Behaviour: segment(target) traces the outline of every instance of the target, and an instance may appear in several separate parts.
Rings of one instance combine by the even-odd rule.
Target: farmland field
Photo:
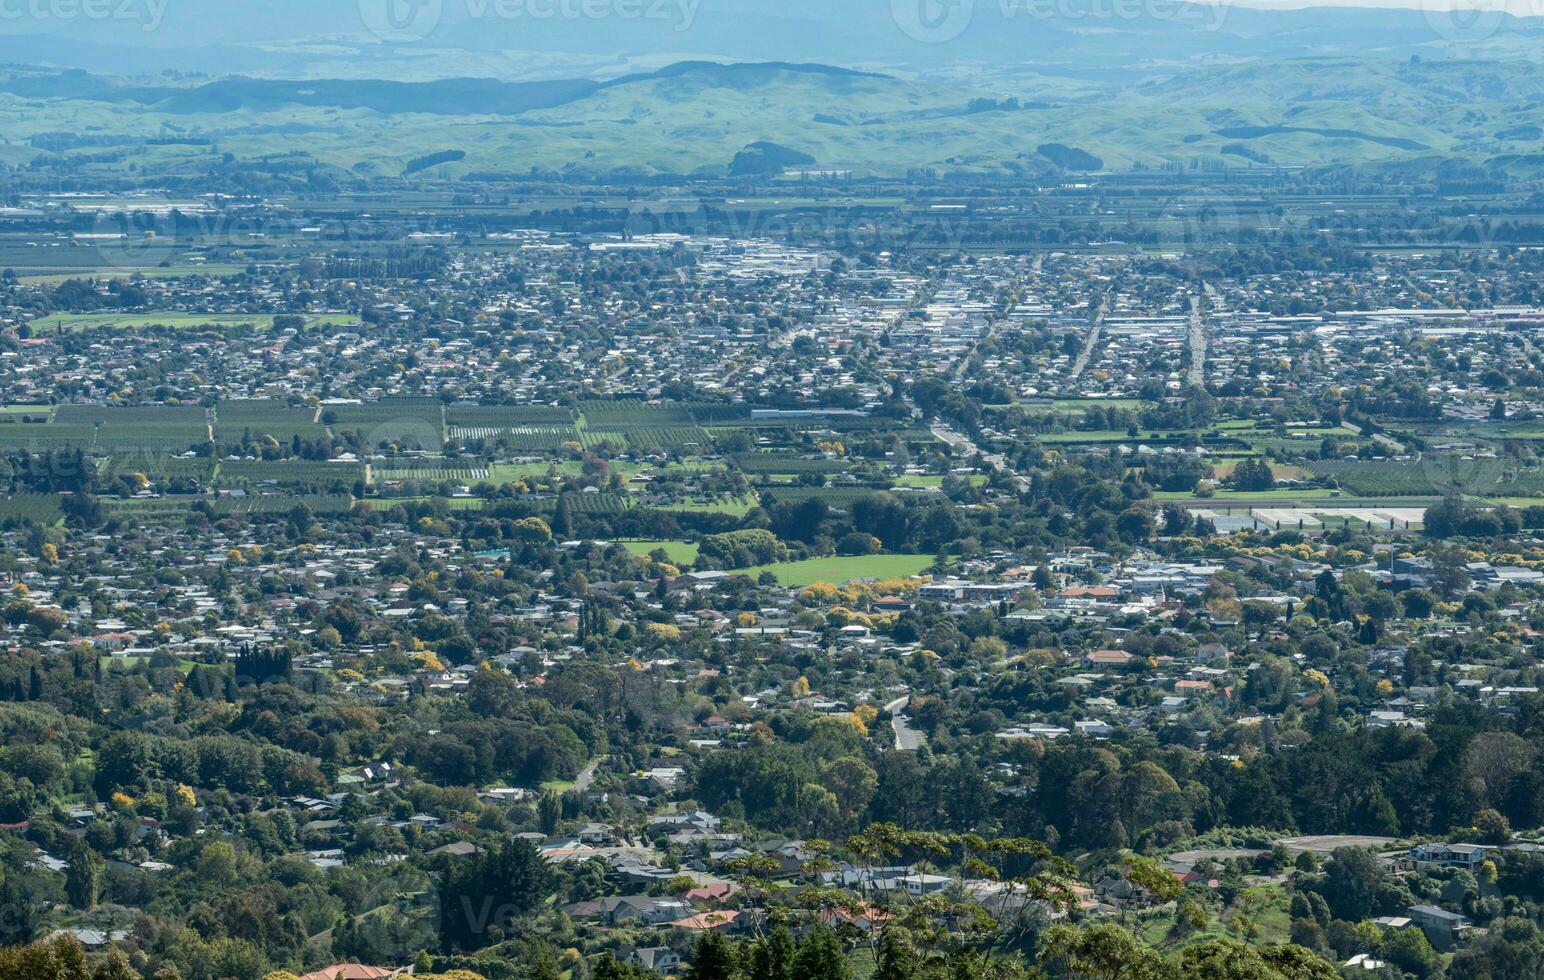
[[[72,423],[66,424],[50,423],[46,424],[14,424],[0,425],[0,449],[24,449],[36,452],[44,452],[54,450],[89,450],[96,442],[96,427],[91,424]]]
[[[1325,461],[1314,463],[1311,468],[1316,475],[1334,479],[1342,489],[1356,495],[1377,497],[1388,496],[1439,495],[1450,490],[1483,495],[1505,492],[1508,479],[1506,464],[1499,460],[1467,460],[1449,457],[1432,457],[1416,462],[1384,461]]]
[[[254,495],[207,497],[182,497],[131,499],[102,498],[102,506],[111,514],[143,520],[164,519],[179,520],[198,503],[205,503],[216,515],[237,514],[287,514],[299,506],[304,506],[316,514],[334,514],[347,512],[353,507],[354,497],[345,494],[306,494]]]
[[[178,479],[196,480],[203,484],[213,476],[214,461],[208,457],[154,456],[127,452],[102,459],[99,469],[101,475],[109,478],[123,475],[142,474],[156,484]]]
[[[631,499],[620,494],[604,493],[571,493],[562,495],[561,500],[569,505],[576,514],[617,514],[631,507]],[[555,512],[560,501],[558,497],[543,501],[543,507],[551,507]]]
[[[51,418],[54,410],[53,406],[37,404],[13,404],[9,405],[0,405],[0,424],[28,422],[32,421],[45,422]]]
[[[635,452],[647,452],[656,450],[695,449],[699,450],[711,447],[711,439],[706,431],[694,426],[643,426],[624,430],[617,434],[625,436],[627,447]]]
[[[663,505],[649,505],[651,509],[678,512],[718,513],[741,518],[759,503],[753,498],[747,497],[724,498],[711,501],[697,501],[693,500]]]
[[[364,468],[356,463],[317,462],[301,460],[225,460],[220,463],[216,481],[221,485],[231,487],[246,487],[269,484],[324,491],[347,491],[364,479]]]
[[[56,523],[62,516],[59,497],[54,495],[40,494],[19,494],[7,497],[0,497],[0,523],[11,521],[49,525]]]
[[[582,444],[580,430],[570,425],[520,425],[502,426],[480,425],[451,425],[449,436],[461,443],[472,442],[493,443],[519,454],[556,452],[569,443]]]
[[[474,461],[428,458],[420,459],[406,458],[376,462],[371,464],[371,475],[374,482],[400,482],[404,481],[435,482],[445,481],[471,483],[488,480],[489,468]]]
[[[395,445],[401,448],[438,451],[442,447],[444,438],[444,409],[439,401],[430,398],[396,397],[365,403],[328,404],[322,407],[321,420],[335,432],[355,432],[369,449],[381,445]]]
[[[781,453],[747,453],[733,457],[734,465],[749,475],[774,474],[782,475],[823,474],[840,473],[851,467],[851,463],[843,459],[813,458]]]
[[[607,429],[645,427],[695,426],[696,422],[689,408],[682,404],[656,405],[633,399],[618,399],[609,401],[593,400],[581,402],[579,407],[587,427]]]
[[[166,426],[179,425],[193,428],[204,427],[207,423],[207,412],[200,406],[105,406],[66,404],[58,406],[55,412],[55,421],[61,423],[162,425]]]
[[[350,494],[338,494],[284,495],[269,496],[221,497],[211,502],[211,506],[217,513],[250,514],[284,514],[301,505],[316,514],[348,512],[353,506],[355,500]]]
[[[216,440],[222,447],[235,447],[270,436],[278,443],[290,443],[297,437],[307,442],[326,437],[326,428],[316,421],[317,410],[308,406],[293,407],[282,401],[257,399],[221,401],[216,407],[214,428]]]
[[[370,509],[384,512],[401,505],[425,503],[432,503],[437,506],[443,504],[446,511],[479,511],[485,509],[487,502],[479,497],[410,497],[372,497],[362,502]]]
[[[565,408],[540,405],[496,405],[492,406],[453,404],[446,409],[447,423],[452,426],[471,428],[510,429],[528,426],[542,426],[565,427],[574,424],[573,411]]]
[[[490,478],[493,482],[502,484],[529,477],[544,478],[552,468],[559,474],[575,476],[582,472],[582,464],[576,461],[564,461],[555,463],[548,462],[528,463],[496,464],[490,467]]]

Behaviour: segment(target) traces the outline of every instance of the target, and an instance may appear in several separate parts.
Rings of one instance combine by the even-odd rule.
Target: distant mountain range
[[[118,0],[127,17],[54,19],[0,18],[0,60],[121,74],[154,74],[164,70],[280,77],[370,77],[417,80],[475,75],[511,80],[612,77],[635,65],[657,66],[683,60],[819,62],[883,70],[996,78],[1032,73],[1098,80],[1124,80],[1194,64],[1344,55],[1402,60],[1412,55],[1442,58],[1541,57],[1544,20],[1498,14],[1454,15],[1417,10],[1311,7],[1292,11],[1162,0],[587,0],[217,0]]]
[[[433,23],[365,31],[359,1],[273,0],[261,13],[244,0],[166,7],[166,19],[152,32],[90,22],[44,34],[18,35],[18,22],[0,19],[0,51],[27,55],[0,73],[0,162],[26,165],[43,155],[152,144],[134,158],[146,171],[206,171],[213,148],[241,159],[299,152],[338,172],[373,176],[507,174],[538,168],[616,174],[764,173],[788,166],[887,172],[914,169],[1032,174],[1129,167],[1369,167],[1406,173],[1544,175],[1544,73],[1539,72],[1544,20],[1363,9],[1264,10],[1147,0],[1055,0],[1056,17],[1039,17],[1051,0],[952,0],[941,20],[908,20],[908,4],[948,4],[949,0],[603,0],[639,17],[536,20],[471,14],[503,3],[548,4],[559,0],[394,0],[440,6]],[[223,62],[217,72],[193,70],[212,59]],[[90,71],[38,64],[95,64]]]
[[[358,79],[289,80],[235,77],[194,85],[141,84],[126,83],[78,70],[57,73],[18,71],[0,77],[0,90],[31,99],[54,99],[133,104],[146,110],[174,114],[227,113],[243,110],[268,111],[291,105],[369,110],[389,115],[419,113],[443,115],[513,115],[572,103],[607,89],[689,76],[717,79],[729,87],[773,74],[803,74],[833,78],[885,77],[831,66],[775,63],[726,65],[706,62],[682,62],[654,72],[622,76],[605,82],[585,79],[515,82],[476,78],[459,78],[417,82]]]

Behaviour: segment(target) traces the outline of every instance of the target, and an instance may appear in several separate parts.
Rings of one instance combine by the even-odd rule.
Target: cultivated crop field
[[[328,514],[345,513],[354,507],[354,497],[346,494],[322,494],[232,497],[228,496],[218,498],[210,502],[216,513],[229,514],[281,514],[288,513],[298,506],[303,506],[316,514]]]
[[[0,522],[33,523],[43,525],[51,525],[63,518],[59,496],[44,494],[18,494],[10,497],[0,497]]]
[[[59,423],[77,423],[122,425],[129,424],[171,426],[178,425],[189,428],[206,426],[208,418],[206,410],[198,406],[106,406],[65,404],[57,407],[54,418]]]
[[[450,437],[460,443],[478,442],[503,446],[516,453],[546,453],[558,451],[567,443],[582,444],[580,431],[572,425],[520,425],[509,427],[472,426],[455,426],[450,429]]]
[[[563,498],[576,514],[617,514],[631,507],[631,499],[619,494],[599,493],[590,494],[582,493],[564,494]],[[553,510],[557,509],[559,502],[556,498],[542,502],[544,506],[550,506]]]
[[[401,448],[438,451],[444,444],[444,408],[438,400],[426,398],[401,397],[360,404],[323,405],[321,420],[335,432],[355,432],[369,449],[382,444],[396,445]]]
[[[426,458],[422,459],[394,459],[371,464],[371,474],[374,482],[429,481],[434,482],[447,481],[465,483],[472,483],[489,479],[488,467],[463,461]]]
[[[832,474],[842,472],[850,468],[851,464],[842,459],[812,458],[780,453],[746,453],[733,457],[733,464],[748,475],[777,475]]]
[[[694,426],[696,421],[686,403],[676,403],[657,405],[644,402],[640,400],[619,399],[612,401],[589,400],[581,402],[579,406],[587,427],[597,429],[620,429],[640,427]]]
[[[316,421],[317,410],[307,407],[294,407],[278,400],[232,400],[219,402],[216,407],[214,429],[216,440],[222,447],[237,446],[269,437],[280,443],[290,443],[297,436],[306,441],[326,437],[326,428]]]
[[[1341,489],[1357,496],[1374,497],[1439,495],[1448,492],[1460,492],[1485,496],[1501,493],[1506,489],[1508,474],[1505,464],[1498,460],[1469,460],[1435,457],[1417,462],[1399,461],[1324,461],[1312,463],[1310,469],[1315,475],[1333,479]]]
[[[620,435],[625,435],[627,447],[636,452],[648,452],[656,450],[705,449],[711,445],[711,439],[706,431],[695,426],[647,426],[624,430]]]
[[[218,465],[217,484],[227,487],[249,487],[263,485],[276,485],[318,491],[352,490],[355,484],[363,481],[365,473],[363,465],[356,463],[320,462],[297,460],[266,461],[262,460],[224,460]]]
[[[178,479],[196,480],[201,483],[208,482],[212,477],[215,463],[209,457],[151,456],[129,453],[102,458],[98,473],[105,477],[112,478],[125,475],[142,474],[155,483],[159,484]]]
[[[491,406],[454,404],[446,408],[446,419],[448,424],[455,427],[501,429],[509,429],[530,426],[548,426],[557,427],[572,426],[574,418],[573,412],[566,408],[538,405],[495,405]]]
[[[0,425],[0,450],[26,450],[41,452],[69,449],[88,451],[95,445],[96,429],[95,424],[67,423],[50,423],[46,424],[14,424]]]

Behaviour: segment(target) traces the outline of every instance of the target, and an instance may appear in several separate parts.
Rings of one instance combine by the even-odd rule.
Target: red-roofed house
[[[726,900],[738,891],[738,887],[732,882],[716,882],[711,884],[698,886],[685,891],[680,897],[688,902],[699,903],[714,903]]]
[[[373,967],[355,963],[356,964],[339,964],[302,976],[298,980],[387,980],[400,977],[409,976],[413,973],[413,967]]]
[[[669,923],[672,927],[687,931],[705,931],[721,929],[725,929],[731,926],[740,913],[738,910],[721,910],[700,913]]]

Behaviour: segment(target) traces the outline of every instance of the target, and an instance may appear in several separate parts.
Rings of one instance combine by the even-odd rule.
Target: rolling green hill
[[[142,172],[176,174],[232,166],[284,152],[289,165],[385,178],[419,170],[435,177],[567,169],[595,173],[752,173],[782,163],[894,173],[913,168],[1033,174],[1139,165],[1429,167],[1446,158],[1526,174],[1538,168],[1544,122],[1544,79],[1529,62],[1396,61],[1342,57],[1272,61],[1188,69],[1134,82],[1064,83],[1034,76],[994,89],[813,65],[688,63],[605,82],[577,80],[528,84],[464,78],[431,82],[226,80],[202,84],[128,84],[94,76],[13,70],[0,83],[0,123],[8,137],[4,158],[20,164],[92,155],[79,172],[110,174],[134,161]],[[756,143],[777,146],[771,165]],[[133,149],[113,160],[113,147]]]

